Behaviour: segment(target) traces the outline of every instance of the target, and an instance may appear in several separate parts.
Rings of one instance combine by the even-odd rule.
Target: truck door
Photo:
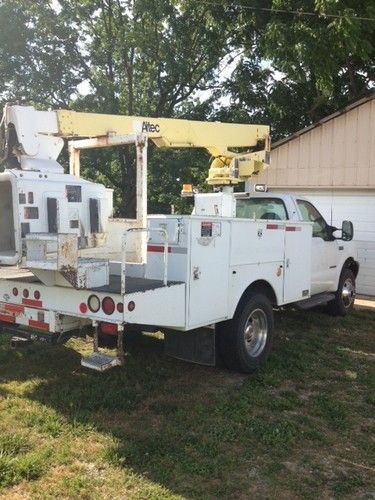
[[[287,222],[285,227],[284,264],[284,285],[283,296],[285,304],[298,301],[308,297],[311,291],[311,224],[295,224],[291,222]]]
[[[338,258],[338,244],[330,231],[330,227],[315,207],[308,200],[297,199],[297,204],[303,221],[313,222],[311,274],[312,278],[311,289],[311,295],[335,290]]]
[[[207,220],[201,219],[192,219],[191,228],[190,278],[188,316],[189,327],[195,327],[216,322],[226,318],[228,314],[228,300],[229,276],[230,226],[229,222],[220,218]]]

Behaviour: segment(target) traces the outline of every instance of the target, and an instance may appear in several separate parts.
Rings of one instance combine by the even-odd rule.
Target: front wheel
[[[341,274],[337,291],[336,292],[334,300],[328,303],[328,311],[331,315],[340,316],[344,316],[353,309],[356,294],[355,277],[352,271],[348,268],[344,268]]]
[[[262,294],[256,294],[249,299],[243,305],[239,307],[233,319],[218,325],[216,328],[220,355],[227,367],[233,370],[248,373],[258,369],[266,360],[270,351],[271,347],[274,326],[272,305],[267,297]]]

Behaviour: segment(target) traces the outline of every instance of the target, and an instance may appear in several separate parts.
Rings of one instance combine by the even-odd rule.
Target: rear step
[[[98,322],[93,322],[94,333],[93,338],[93,352],[92,354],[81,359],[81,366],[97,371],[102,372],[106,371],[116,366],[121,366],[124,364],[124,360],[125,356],[123,348],[123,325],[118,325],[117,346],[117,352],[116,356],[113,356],[99,352],[98,343],[99,343],[98,334]]]
[[[307,310],[314,307],[325,304],[335,299],[335,294],[333,293],[320,293],[308,299],[296,302],[294,305],[299,309],[303,310]]]
[[[101,372],[108,370],[116,366],[120,366],[123,364],[119,356],[113,356],[97,352],[95,352],[89,356],[85,357],[81,359],[81,366],[92,369]]]
[[[26,338],[22,336],[13,336],[10,341],[10,346],[14,349],[21,348],[29,345],[33,343],[33,342],[30,338]]]

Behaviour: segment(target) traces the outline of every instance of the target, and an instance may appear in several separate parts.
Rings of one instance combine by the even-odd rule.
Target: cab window
[[[253,197],[255,198],[237,199],[236,206],[236,217],[241,218],[271,220],[287,220],[288,218],[286,209],[283,200],[276,198],[269,198]]]
[[[333,239],[330,227],[326,222],[323,217],[316,208],[312,204],[305,200],[297,200],[297,204],[303,221],[309,222],[313,222],[312,237],[320,237],[323,239],[328,241]]]

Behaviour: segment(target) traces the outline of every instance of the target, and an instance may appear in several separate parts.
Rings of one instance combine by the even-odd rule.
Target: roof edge
[[[355,108],[360,106],[375,98],[375,89],[370,94],[358,100],[353,102],[345,107],[337,111],[306,127],[276,142],[272,145],[272,149],[275,149],[284,144],[290,141],[331,120],[337,117],[350,111]]]

